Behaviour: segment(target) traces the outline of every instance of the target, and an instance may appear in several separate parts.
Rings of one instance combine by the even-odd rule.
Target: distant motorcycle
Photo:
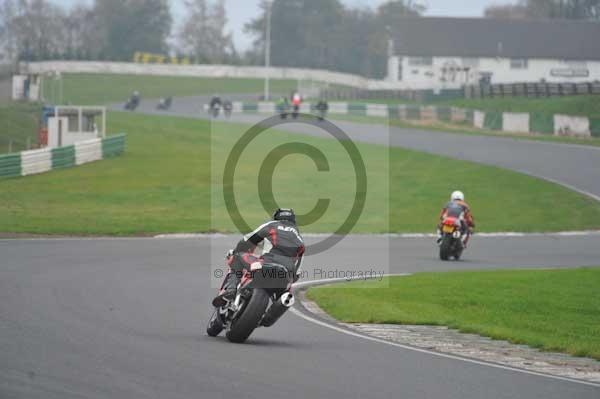
[[[327,102],[325,101],[321,101],[317,104],[316,109],[318,111],[318,115],[317,117],[320,122],[324,121],[327,115],[328,109],[329,111],[329,106]]]
[[[233,109],[233,104],[229,101],[228,100],[224,102],[223,105],[224,116],[228,119],[231,117]]]
[[[243,343],[257,327],[271,327],[294,304],[295,300],[291,292],[293,279],[287,269],[281,265],[264,264],[261,269],[252,271],[244,271],[243,275],[234,300],[230,301],[215,309],[210,319],[206,330],[208,335],[213,337],[218,336],[224,329],[227,340],[236,343]]]
[[[461,220],[459,218],[448,216],[442,221],[441,228],[441,232],[442,236],[439,245],[439,256],[441,260],[448,261],[452,256],[455,260],[459,260],[464,250],[463,235],[464,237]]]
[[[168,110],[171,108],[172,104],[172,97],[168,97],[166,98],[162,98],[160,99],[158,104],[157,105],[157,109],[160,110]]]
[[[139,105],[140,104],[140,100],[139,97],[131,97],[126,103],[124,107],[127,110],[131,111],[135,111]]]

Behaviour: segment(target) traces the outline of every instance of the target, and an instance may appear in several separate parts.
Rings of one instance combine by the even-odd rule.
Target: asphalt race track
[[[325,328],[289,313],[271,329],[258,329],[246,345],[232,345],[223,338],[208,338],[203,331],[211,311],[209,303],[216,290],[211,285],[210,254],[224,254],[238,237],[183,239],[64,239],[0,240],[0,398],[274,398],[474,398],[600,398],[600,387],[450,359],[364,340]],[[442,263],[436,259],[436,249],[431,238],[405,238],[350,236],[329,252],[308,256],[304,266],[307,279],[325,278],[319,270],[357,271],[372,269],[393,273],[463,269],[522,268],[585,266],[598,265],[600,257],[600,235],[566,236],[551,235],[520,237],[475,237],[464,261]],[[488,139],[504,143],[489,150],[490,158],[485,161],[557,180],[595,194],[600,194],[600,151],[573,146],[401,130],[408,147],[440,152],[438,141],[457,136],[464,141],[446,150],[457,152],[445,154],[467,159],[473,155],[463,144],[476,146]],[[376,131],[378,127],[348,124],[356,138],[366,129]],[[531,146],[528,165],[517,146]],[[585,171],[569,178],[565,172]],[[181,101],[175,98],[175,114]],[[552,157],[542,155],[553,150]]]

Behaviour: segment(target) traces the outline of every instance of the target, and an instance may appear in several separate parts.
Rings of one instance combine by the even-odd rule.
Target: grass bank
[[[95,105],[113,102],[125,101],[136,90],[140,92],[142,98],[158,98],[164,96],[179,96],[210,95],[217,93],[224,95],[228,94],[257,93],[257,98],[264,89],[264,81],[259,79],[223,78],[205,78],[107,74],[64,74],[61,81],[48,78],[44,80],[44,86],[43,90],[45,98],[52,103],[60,102],[62,89],[62,102],[80,105]],[[298,86],[295,80],[283,80],[273,79],[271,83],[271,91],[277,93],[287,93]]]
[[[21,103],[10,103],[4,106],[0,106],[0,154],[7,153],[10,149],[14,152],[26,150],[28,144],[33,145],[37,144],[38,136],[39,119],[41,116],[41,106],[33,104]]]
[[[382,282],[357,282],[310,289],[307,295],[328,313],[337,319],[346,322],[402,324],[444,325],[466,332],[474,333],[546,350],[565,352],[573,355],[591,357],[600,360],[600,296],[597,291],[600,284],[600,269],[583,268],[566,270],[538,270],[474,272],[424,273],[406,277],[392,277]]]
[[[246,130],[248,126],[224,123],[213,124],[202,120],[112,112],[108,118],[108,132],[127,132],[127,150],[121,157],[37,176],[0,180],[0,232],[55,234],[129,235],[186,232],[238,232],[237,228],[231,221],[223,200],[222,169],[233,145]],[[440,207],[445,203],[450,192],[459,187],[466,193],[477,218],[479,231],[548,231],[594,229],[600,228],[600,205],[590,199],[553,184],[506,170],[397,148],[356,144],[366,165],[368,184],[364,210],[353,231],[357,233],[406,232],[431,232],[435,226]],[[244,152],[236,171],[235,190],[242,213],[250,225],[261,223],[267,216],[259,200],[262,191],[257,186],[257,176],[266,155],[276,147],[291,141],[309,144],[321,150],[328,160],[329,171],[319,172],[311,159],[304,155],[290,155],[276,166],[273,181],[275,197],[280,204],[292,206],[300,213],[306,213],[314,207],[317,198],[330,198],[331,202],[323,219],[302,228],[307,232],[330,232],[336,229],[350,212],[355,196],[355,178],[352,163],[341,145],[333,140],[269,131],[257,138]]]

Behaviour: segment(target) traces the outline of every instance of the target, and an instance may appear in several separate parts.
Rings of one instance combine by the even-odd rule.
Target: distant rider
[[[451,195],[451,200],[445,205],[440,214],[440,224],[437,229],[438,237],[438,243],[441,242],[442,237],[441,230],[441,223],[448,217],[457,217],[461,222],[461,232],[463,235],[463,243],[466,248],[471,235],[472,235],[475,227],[474,219],[471,212],[470,206],[466,203],[464,194],[460,191],[454,191]]]
[[[301,95],[297,92],[295,92],[292,97],[292,102],[293,110],[292,117],[297,118],[302,103],[302,99]]]
[[[230,269],[225,278],[218,296],[213,301],[214,307],[221,307],[228,301],[234,299],[237,291],[237,287],[242,277],[243,270],[253,271],[261,268],[263,264],[272,264],[284,266],[289,272],[294,274],[294,282],[300,277],[300,268],[305,249],[303,240],[297,227],[295,214],[293,209],[280,209],[275,210],[271,221],[260,226],[252,232],[246,235],[240,240],[235,249],[230,251],[227,257]]]
[[[283,96],[282,96],[277,103],[277,111],[279,112],[280,116],[282,119],[286,119],[290,107],[288,98]]]
[[[226,117],[228,118],[231,116],[233,109],[233,103],[229,100],[228,99],[223,102],[223,109]]]
[[[319,117],[318,115],[319,120],[324,120],[326,116],[329,109],[329,105],[327,101],[324,99],[322,99],[317,103],[316,108],[319,113]]]
[[[211,99],[210,104],[209,106],[211,110],[213,110],[218,106],[220,109],[222,105],[222,101],[219,95],[218,94],[214,94]]]

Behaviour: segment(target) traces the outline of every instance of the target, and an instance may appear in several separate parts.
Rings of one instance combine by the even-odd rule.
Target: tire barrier
[[[124,152],[125,148],[125,135],[121,134],[102,139],[95,139],[78,142],[73,145],[56,148],[47,148],[25,151],[18,153],[4,155],[0,155],[0,177],[7,177],[26,176],[74,166],[118,156]]]

